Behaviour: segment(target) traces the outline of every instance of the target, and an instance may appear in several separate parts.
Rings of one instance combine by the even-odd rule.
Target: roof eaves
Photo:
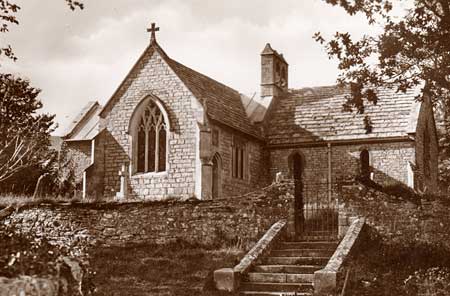
[[[87,103],[87,104],[80,112],[75,118],[71,126],[70,125],[68,129],[65,134],[61,137],[65,139],[73,135],[77,129],[84,120],[92,111],[96,106],[100,106],[98,102],[96,101],[91,101]]]

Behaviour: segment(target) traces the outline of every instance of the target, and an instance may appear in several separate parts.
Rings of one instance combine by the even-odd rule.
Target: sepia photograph
[[[44,0],[0,0],[0,296],[445,296],[450,294],[450,0]]]

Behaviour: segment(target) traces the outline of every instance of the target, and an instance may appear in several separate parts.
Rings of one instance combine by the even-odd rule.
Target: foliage
[[[364,100],[377,104],[376,87],[392,87],[401,92],[426,82],[423,90],[429,94],[435,103],[441,103],[448,108],[450,85],[450,2],[446,0],[415,0],[412,6],[407,8],[403,17],[398,17],[394,8],[400,8],[404,1],[374,0],[351,1],[347,0],[324,0],[328,3],[342,7],[351,15],[362,13],[366,16],[370,24],[383,26],[383,32],[376,36],[364,35],[361,40],[354,41],[349,33],[337,32],[332,40],[326,42],[320,33],[315,33],[315,39],[319,42],[324,43],[330,57],[338,59],[341,72],[338,79],[339,83],[350,84],[351,94],[345,106],[349,109],[355,107],[359,113],[364,113]]]
[[[47,239],[40,237],[36,237],[29,234],[20,233],[13,227],[8,227],[0,226],[0,277],[15,278],[23,275],[40,277],[44,278],[53,277],[59,278],[61,276],[68,280],[69,286],[63,295],[77,295],[78,283],[74,282],[72,272],[65,262],[64,258],[73,258],[70,248],[51,244]],[[82,285],[83,291],[88,295],[92,285],[90,278],[91,273],[87,268],[82,266],[84,273]]]
[[[363,295],[367,296],[394,295],[417,295],[418,286],[424,282],[423,270],[428,271],[424,274],[434,274],[433,270],[447,270],[450,266],[450,260],[448,256],[449,249],[444,245],[437,243],[426,243],[404,238],[396,241],[388,241],[379,236],[374,229],[368,227],[368,232],[367,239],[362,242],[357,256],[352,261],[350,265],[351,273],[348,289],[348,295]],[[442,282],[440,278],[436,278],[434,282]],[[447,278],[448,274],[443,277]]]
[[[423,94],[429,95],[436,110],[443,114],[443,119],[446,123],[445,132],[440,134],[440,143],[444,151],[441,155],[440,164],[441,181],[447,189],[450,185],[450,153],[448,148],[450,143],[450,0],[416,0],[412,1],[390,0],[324,0],[329,4],[342,7],[350,15],[363,14],[371,25],[383,27],[382,32],[374,36],[364,35],[360,40],[354,40],[348,32],[337,32],[330,40],[326,40],[319,31],[314,36],[315,40],[324,45],[330,58],[337,58],[340,72],[338,79],[339,85],[348,85],[351,92],[343,106],[346,111],[354,110],[362,114],[367,103],[377,104],[378,99],[376,88],[387,87],[392,88],[399,92],[405,92],[409,89],[420,87],[422,94],[416,98],[423,99]],[[366,116],[364,122],[367,133],[371,131],[370,117]]]
[[[51,245],[46,239],[36,238],[22,234],[17,234],[13,231],[4,229],[0,233],[1,248],[0,257],[0,276],[11,278],[21,275],[30,275],[43,276],[56,275],[58,261],[54,260],[60,256],[67,255],[67,251]]]
[[[430,269],[416,271],[414,274],[409,276],[404,282],[409,295],[442,295],[442,296],[450,294],[450,268],[435,267]]]
[[[42,102],[36,98],[40,91],[30,85],[29,81],[15,77],[9,74],[0,74],[0,179],[0,183],[3,182],[25,168],[33,166],[44,166],[50,157],[49,142],[50,133],[52,130],[54,115],[42,114],[37,114],[37,110],[42,109]]]
[[[16,15],[21,8],[14,1],[8,0],[0,0],[0,33],[5,33],[9,31],[9,26],[13,24],[14,25],[19,25],[19,21]],[[13,50],[10,44],[0,48],[0,55],[4,55],[9,58],[15,61],[18,58],[14,54]],[[83,9],[84,7],[83,3],[79,1],[73,0],[64,0],[71,10],[79,9]]]

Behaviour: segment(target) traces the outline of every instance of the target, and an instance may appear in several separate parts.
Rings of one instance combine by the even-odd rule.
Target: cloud
[[[290,87],[299,87],[334,83],[337,74],[336,63],[329,60],[322,47],[311,38],[315,31],[320,31],[330,35],[339,30],[361,35],[370,30],[362,16],[350,17],[342,9],[328,5],[322,1],[310,1],[287,0],[281,2],[253,0],[206,1],[202,0],[85,0],[85,10],[72,12],[66,6],[63,0],[49,1],[20,1],[22,9],[19,14],[20,26],[11,27],[11,32],[5,35],[4,42],[11,43],[19,59],[15,64],[2,60],[2,70],[19,74],[30,79],[33,85],[42,89],[40,96],[44,104],[44,112],[55,113],[60,126],[58,130],[59,135],[86,102],[95,99],[103,103],[107,101],[148,43],[149,36],[146,30],[150,22],[155,22],[162,28],[157,37],[160,44],[171,57],[242,92],[249,93],[259,90],[260,66],[260,52],[266,43],[270,42],[277,51],[283,52],[290,65]]]

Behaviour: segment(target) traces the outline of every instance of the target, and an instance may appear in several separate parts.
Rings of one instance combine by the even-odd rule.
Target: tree
[[[323,0],[332,5],[342,7],[350,15],[361,13],[365,15],[370,25],[382,26],[383,31],[375,36],[364,35],[360,40],[353,40],[351,35],[347,32],[337,32],[330,40],[326,40],[319,31],[314,36],[315,40],[324,45],[330,58],[337,58],[339,71],[338,84],[349,86],[350,92],[343,106],[345,111],[351,111],[355,109],[359,113],[364,113],[364,108],[367,103],[376,104],[378,99],[376,91],[377,87],[386,87],[393,88],[399,92],[405,92],[409,89],[421,86],[422,93],[417,98],[422,99],[424,93],[428,94],[436,108],[441,110],[445,119],[445,132],[441,134],[441,143],[444,148],[441,157],[450,159],[450,21],[450,0],[416,0],[412,1],[368,0]],[[370,118],[366,117],[366,128],[370,128]],[[401,14],[398,13],[402,5],[408,5]],[[446,168],[449,176],[447,181],[450,185],[450,169]]]
[[[29,81],[17,78],[10,74],[0,74],[0,184],[26,168],[30,168],[34,166],[41,166],[46,162],[48,163],[52,157],[49,148],[49,139],[52,128],[54,116],[45,114],[38,115],[36,111],[42,107],[41,101],[37,99],[40,90],[30,86]],[[0,0],[0,33],[5,33],[9,31],[9,25],[14,24],[18,26],[19,22],[16,15],[20,8],[14,1],[8,0]],[[10,45],[0,48],[0,55],[3,55],[15,61],[17,59]],[[83,2],[73,0],[64,0],[71,10],[80,9],[84,8]]]
[[[20,10],[20,6],[13,1],[9,0],[0,0],[0,33],[5,33],[9,31],[9,25],[14,24],[18,26],[19,22],[15,14]],[[16,60],[17,58],[14,53],[10,44],[0,48],[0,55],[4,55],[12,60]],[[74,0],[64,0],[71,10],[76,10],[77,8],[81,9],[85,8],[82,2]]]
[[[36,98],[41,91],[29,85],[29,81],[15,77],[10,74],[0,74],[0,182],[4,181],[25,168],[34,165],[42,163],[48,160],[49,148],[49,139],[53,124],[54,115],[42,114],[37,114],[37,110],[42,109],[42,102]]]
[[[351,15],[362,12],[367,18],[370,25],[383,25],[384,31],[377,36],[364,36],[359,40],[353,41],[349,32],[337,32],[331,40],[326,41],[319,31],[313,36],[319,43],[324,43],[330,57],[339,59],[338,67],[341,72],[338,78],[338,83],[350,85],[351,93],[345,105],[347,109],[356,108],[358,112],[364,113],[364,102],[377,103],[376,87],[391,87],[401,92],[423,84],[423,91],[427,91],[434,103],[449,107],[450,76],[450,0],[415,0],[410,8],[407,8],[403,17],[397,17],[392,12],[394,7],[392,2],[388,0],[324,0],[328,3],[341,6]],[[400,0],[395,2],[398,5],[406,2]]]

